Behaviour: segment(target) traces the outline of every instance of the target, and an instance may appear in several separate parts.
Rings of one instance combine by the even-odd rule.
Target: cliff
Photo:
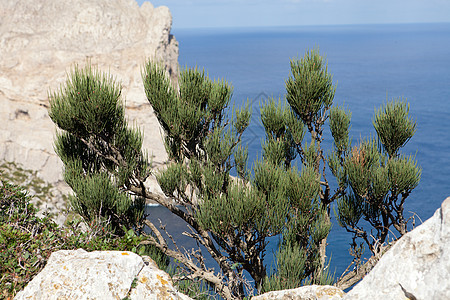
[[[162,142],[158,123],[145,97],[140,71],[146,59],[156,58],[164,61],[170,74],[176,77],[178,53],[178,43],[170,33],[172,20],[168,7],[155,8],[147,1],[140,8],[134,0],[77,0],[69,1],[47,0],[1,0],[0,5],[0,118],[2,122],[0,129],[0,161],[14,162],[19,165],[37,172],[37,176],[53,184],[62,182],[62,164],[53,151],[53,140],[56,129],[48,116],[48,92],[56,90],[66,79],[74,64],[83,65],[89,60],[94,66],[113,75],[123,86],[122,95],[126,102],[127,113],[130,123],[141,128],[145,135],[144,144],[156,165],[164,163],[166,156]]]

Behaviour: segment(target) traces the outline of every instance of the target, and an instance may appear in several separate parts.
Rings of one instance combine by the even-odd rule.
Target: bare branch
[[[379,250],[376,255],[374,255],[370,258],[369,258],[367,262],[360,266],[355,267],[351,272],[349,272],[345,275],[341,276],[338,280],[335,285],[339,288],[344,290],[352,286],[361,280],[365,275],[369,273],[378,262],[382,255],[393,246],[396,242],[391,242],[390,244],[379,246]],[[349,269],[350,265],[349,267],[346,269]]]
[[[165,240],[158,229],[156,227],[152,222],[147,219],[145,219],[144,222],[144,224],[148,226],[156,236],[158,238],[158,242],[163,246],[166,248],[167,248],[167,244]]]
[[[152,245],[158,248],[165,254],[177,260],[186,267],[192,272],[189,276],[190,279],[199,278],[203,279],[207,282],[219,292],[224,298],[229,299],[236,299],[232,294],[229,288],[223,280],[222,276],[214,274],[214,272],[210,270],[206,270],[197,266],[194,262],[183,254],[178,251],[172,250],[166,247],[168,246],[161,244],[153,237],[149,235],[147,240],[141,242],[141,245]]]

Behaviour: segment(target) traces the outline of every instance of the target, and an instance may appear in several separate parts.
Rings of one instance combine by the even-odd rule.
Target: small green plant
[[[25,286],[28,281],[41,270],[50,254],[55,246],[59,242],[56,236],[52,233],[56,231],[56,225],[47,218],[40,219],[35,215],[37,211],[30,202],[30,197],[24,190],[3,180],[0,183],[0,272],[1,276],[0,287],[0,295],[5,298],[14,294]]]

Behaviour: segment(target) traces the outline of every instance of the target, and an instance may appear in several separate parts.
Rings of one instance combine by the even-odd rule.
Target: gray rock
[[[284,299],[301,300],[340,300],[345,294],[342,290],[336,287],[327,285],[326,286],[314,285],[309,286],[305,286],[294,289],[277,291],[268,292],[261,295],[250,298],[253,300],[280,300]]]
[[[450,200],[450,196],[442,204],[432,217],[397,241],[395,245],[382,256],[380,260],[371,272],[344,297],[344,299],[423,299],[450,299]]]
[[[128,296],[131,299],[178,299],[189,300],[189,297],[180,293],[173,287],[172,282],[168,274],[158,269],[156,265],[150,258],[146,258],[147,265],[141,257],[131,252],[111,251],[101,251],[87,252],[82,249],[76,250],[63,250],[52,253],[45,268],[20,292],[16,295],[15,299],[122,299]]]

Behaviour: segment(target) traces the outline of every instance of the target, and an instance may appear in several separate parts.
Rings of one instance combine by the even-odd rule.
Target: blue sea
[[[334,103],[352,110],[351,134],[355,145],[362,138],[376,135],[372,123],[374,110],[393,98],[405,98],[410,104],[410,115],[417,121],[417,132],[401,153],[416,155],[417,162],[422,168],[422,180],[407,200],[405,211],[407,217],[416,214],[416,226],[431,217],[450,192],[450,23],[437,24],[318,26],[261,28],[174,30],[173,34],[179,42],[179,62],[181,66],[204,68],[211,78],[225,78],[234,88],[232,102],[239,106],[248,99],[252,102],[253,114],[251,124],[244,138],[249,147],[249,162],[261,156],[261,142],[264,137],[264,130],[260,120],[259,105],[270,97],[283,98],[285,93],[285,83],[290,71],[290,59],[303,57],[305,51],[317,47],[328,61],[328,69],[337,85]],[[338,278],[352,260],[348,252],[351,236],[334,221],[328,241],[328,256],[331,260],[330,267]],[[161,208],[149,208],[150,215],[157,216],[177,230],[183,230],[184,226]],[[325,147],[331,150],[331,134],[325,130]],[[276,246],[276,241],[272,241],[267,258]],[[193,245],[185,240],[186,246]]]

